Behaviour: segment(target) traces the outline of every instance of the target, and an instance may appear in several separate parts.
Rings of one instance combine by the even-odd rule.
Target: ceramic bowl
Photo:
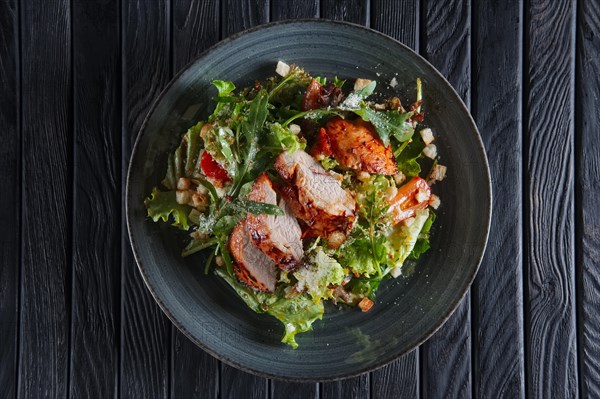
[[[172,80],[153,105],[137,138],[129,166],[126,197],[127,220],[132,248],[141,273],[150,291],[163,310],[177,327],[201,348],[226,363],[261,376],[307,381],[345,378],[378,368],[409,352],[433,334],[450,316],[473,281],[485,248],[490,220],[491,192],[488,166],[484,149],[476,127],[466,107],[448,82],[424,59],[404,45],[381,33],[352,24],[318,20],[278,22],[252,29],[220,42],[200,56]],[[448,165],[447,178],[433,189],[443,199],[431,239],[432,247],[418,262],[413,275],[386,282],[380,289],[375,306],[366,314],[357,309],[328,307],[322,321],[315,322],[313,331],[298,336],[299,348],[295,350],[281,343],[282,325],[270,316],[254,314],[218,277],[203,274],[203,255],[181,258],[183,238],[167,225],[152,223],[146,216],[143,200],[164,175],[168,153],[174,149],[187,128],[211,113],[216,92],[210,82],[216,79],[232,80],[239,88],[272,75],[278,60],[298,64],[314,75],[346,78],[351,81],[358,77],[378,80],[378,92],[397,95],[407,103],[413,101],[416,77],[423,80],[426,124],[434,130],[441,164]],[[391,78],[396,78],[398,86],[390,87]]]

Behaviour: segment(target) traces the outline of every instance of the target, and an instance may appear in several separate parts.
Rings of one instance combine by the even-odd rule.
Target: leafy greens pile
[[[417,100],[409,112],[400,107],[386,107],[367,100],[375,91],[376,81],[350,92],[344,100],[334,106],[306,111],[302,110],[303,95],[312,78],[304,69],[293,66],[285,76],[272,78],[236,92],[233,82],[219,80],[212,82],[217,91],[215,110],[207,119],[191,127],[183,136],[180,144],[168,158],[167,172],[160,189],[156,187],[145,201],[149,217],[156,222],[161,220],[189,233],[191,238],[181,254],[187,256],[206,250],[205,274],[212,270],[231,287],[250,309],[258,313],[266,313],[283,322],[285,332],[282,342],[297,347],[295,335],[310,330],[314,321],[322,318],[325,300],[356,305],[365,299],[374,300],[376,291],[383,280],[400,273],[408,258],[416,259],[429,248],[429,232],[436,215],[428,209],[418,211],[411,224],[392,225],[389,215],[389,203],[384,198],[402,182],[390,176],[372,175],[359,180],[353,171],[342,169],[331,156],[320,161],[324,168],[343,177],[343,187],[355,194],[357,205],[357,222],[343,244],[334,249],[323,239],[304,240],[305,264],[293,273],[281,271],[275,292],[257,292],[237,281],[227,243],[232,230],[248,213],[257,214],[282,215],[283,211],[277,206],[248,200],[247,196],[257,175],[265,170],[276,181],[272,162],[283,151],[293,152],[306,148],[310,135],[298,134],[298,124],[321,125],[334,115],[346,118],[360,117],[374,126],[382,142],[392,147],[398,168],[406,178],[421,174],[423,142],[414,132],[421,118],[421,85],[417,81]],[[332,85],[341,89],[345,82],[335,78]],[[326,85],[326,78],[315,78],[321,84]]]

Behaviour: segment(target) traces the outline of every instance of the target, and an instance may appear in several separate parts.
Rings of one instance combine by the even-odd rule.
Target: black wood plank
[[[576,97],[577,109],[576,118],[577,202],[577,259],[579,279],[578,291],[579,303],[578,311],[579,319],[580,346],[579,350],[582,367],[580,378],[581,393],[582,397],[600,397],[600,309],[600,232],[598,228],[600,217],[597,200],[600,196],[600,112],[600,83],[598,79],[600,75],[600,3],[592,0],[581,0],[579,3],[577,47],[577,93]]]
[[[169,381],[171,342],[171,323],[161,311],[144,284],[134,260],[123,223],[122,266],[121,366],[120,377],[120,393],[122,397],[156,398],[169,396]],[[123,74],[123,163],[122,176],[125,176],[132,145],[148,109],[170,78],[170,4],[168,0],[145,1],[141,0],[123,0],[122,20],[124,69]]]
[[[321,0],[321,16],[328,19],[348,21],[368,26],[370,22],[370,4],[369,0]],[[326,398],[345,398],[370,397],[370,374],[366,373],[358,377],[336,382],[325,383],[321,384],[322,397]]]
[[[261,0],[221,0],[221,29],[222,37],[225,38],[233,34],[263,23],[269,22],[269,2]]]
[[[319,17],[319,0],[307,1],[297,1],[275,0],[271,2],[271,19],[276,20]],[[291,399],[296,398],[300,399],[311,398],[317,398],[319,395],[319,383],[294,383],[277,380],[272,380],[270,394],[272,398],[280,398]]]
[[[294,1],[286,0],[271,0],[271,20],[275,21],[278,20],[292,19],[307,18],[315,18],[319,17],[320,9],[320,4],[319,0]]]
[[[525,71],[525,147],[527,151],[525,183],[526,189],[526,239],[527,257],[525,301],[527,305],[525,322],[527,355],[526,370],[528,393],[530,397],[576,397],[578,393],[575,319],[574,206],[573,172],[574,166],[573,148],[574,134],[574,30],[575,7],[573,2],[558,2],[547,0],[530,0],[525,11],[526,28]]]
[[[75,152],[73,222],[73,276],[70,375],[70,397],[115,397],[118,374],[118,332],[120,297],[121,180],[120,85],[121,68],[119,26],[119,1],[86,0],[73,2],[74,118]]]
[[[494,213],[486,253],[472,290],[473,311],[472,318],[476,327],[473,332],[473,350],[477,354],[473,359],[473,397],[500,397],[519,398],[525,395],[524,367],[523,316],[522,185],[522,126],[521,113],[522,83],[522,4],[518,2],[499,2],[491,0],[473,2],[473,97],[472,112],[486,146],[491,172],[494,197]]]
[[[371,27],[395,38],[413,49],[418,51],[419,19],[419,0],[372,0]],[[419,372],[419,347],[389,365],[371,373],[371,397],[376,398],[414,398],[419,396],[420,389]]]
[[[249,28],[269,21],[270,10],[268,2],[257,0],[221,0],[220,18],[221,24],[221,32],[223,38]],[[258,377],[221,363],[220,374],[221,372],[220,393],[221,398],[268,398],[270,381],[264,378]]]
[[[53,2],[39,1],[22,2],[21,18],[22,72],[22,138],[23,150],[22,165],[23,187],[21,280],[19,374],[18,395],[25,398],[66,397],[68,393],[69,324],[71,287],[70,282],[71,188],[72,140],[71,21],[69,0],[58,0]]]
[[[466,0],[451,0],[445,3],[433,0],[423,0],[421,11],[421,52],[449,81],[461,96],[468,106],[470,102],[470,23],[470,2]],[[422,384],[423,396],[431,398],[452,397],[471,398],[471,336],[470,293],[468,293],[452,316],[438,332],[422,346]]]
[[[321,15],[323,18],[346,21],[368,26],[370,22],[370,0],[321,0]]]
[[[18,44],[18,17],[17,2],[14,0],[0,1],[0,81],[2,85],[0,92],[0,150],[0,188],[0,224],[5,227],[0,234],[0,252],[2,259],[0,270],[0,339],[2,343],[0,348],[0,397],[8,398],[15,396],[17,379],[16,368],[16,361],[18,342],[17,328],[18,312],[20,231],[20,157],[19,105]]]
[[[173,70],[175,74],[207,48],[218,41],[220,33],[219,12],[219,0],[209,0],[200,2],[189,0],[173,0],[172,10],[173,14],[173,24],[172,28],[173,42]],[[218,393],[219,369],[219,362],[214,358],[197,347],[174,326],[172,326],[173,334],[172,344],[171,387],[171,398],[207,398],[216,397]]]

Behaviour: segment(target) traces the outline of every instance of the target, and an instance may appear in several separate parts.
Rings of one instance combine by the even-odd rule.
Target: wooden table
[[[85,397],[189,398],[194,397],[284,398],[301,397],[549,398],[600,397],[600,213],[597,202],[600,191],[600,1],[592,0],[469,1],[465,0],[314,0],[310,1],[208,0],[0,0],[0,205],[2,264],[0,271],[0,398]],[[449,322],[425,344],[387,367],[351,380],[318,384],[297,384],[258,378],[222,364],[195,347],[164,316],[142,282],[129,247],[122,208],[126,169],[132,144],[150,104],[173,75],[209,46],[238,31],[273,20],[310,17],[345,20],[366,25],[399,39],[427,58],[447,77],[471,109],[487,148],[493,180],[494,212],[488,248],[475,284]]]

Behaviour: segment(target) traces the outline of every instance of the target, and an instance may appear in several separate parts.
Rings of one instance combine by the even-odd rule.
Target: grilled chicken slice
[[[272,260],[256,247],[247,229],[246,223],[246,219],[242,219],[234,228],[230,236],[228,244],[229,249],[235,261],[233,267],[238,280],[256,291],[261,291],[274,292],[277,280],[277,269]]]
[[[280,190],[285,199],[298,218],[304,221],[309,228],[304,236],[313,236],[328,237],[331,233],[339,231],[345,234],[349,232],[355,220],[355,212],[356,204],[354,198],[345,190],[341,187],[341,183],[333,177],[311,156],[302,150],[298,150],[291,154],[285,151],[277,157],[274,164],[275,168],[282,179],[290,184]]]
[[[366,122],[359,118],[353,121],[345,120],[339,117],[333,117],[326,125],[327,137],[331,146],[331,150],[337,162],[346,167],[351,169],[363,171],[373,174],[390,175],[396,174],[398,171],[391,146],[385,147],[379,138],[372,124]]]
[[[302,231],[290,207],[281,199],[279,205],[286,213],[282,216],[276,216],[264,214],[259,215],[247,214],[247,228],[256,246],[277,264],[282,270],[293,270],[299,266],[303,256],[303,251],[301,237]],[[267,174],[263,173],[256,179],[248,196],[249,200],[277,205],[277,194]]]

